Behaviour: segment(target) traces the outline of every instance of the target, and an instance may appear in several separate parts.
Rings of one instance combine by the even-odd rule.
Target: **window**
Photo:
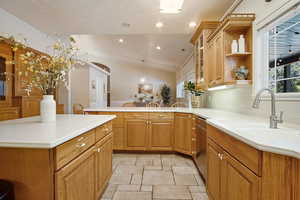
[[[177,84],[176,98],[184,98],[185,97],[184,88],[184,81],[180,82]]]
[[[284,93],[300,93],[300,13],[297,14],[285,20],[278,23],[271,28],[268,32],[268,59],[268,80],[269,88],[274,90],[277,94]]]

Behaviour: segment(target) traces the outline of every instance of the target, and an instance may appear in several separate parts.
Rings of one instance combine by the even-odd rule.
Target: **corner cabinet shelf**
[[[223,21],[218,23],[208,36],[206,35],[205,40],[201,39],[201,34],[199,34],[199,38],[200,39],[196,40],[194,35],[191,42],[196,46],[198,40],[203,40],[204,71],[204,75],[203,75],[206,87],[205,89],[216,86],[221,85],[240,85],[243,81],[243,85],[252,83],[252,55],[253,51],[252,42],[252,24],[255,19],[255,14],[229,14]],[[245,39],[245,44],[246,52],[242,53],[231,53],[231,44],[233,40],[239,40],[240,35],[244,35]],[[235,80],[233,73],[234,68],[243,66],[249,71],[248,80],[242,81]],[[200,77],[196,75],[196,81]],[[196,65],[196,73],[198,67],[195,61]],[[198,55],[194,54],[197,60]]]

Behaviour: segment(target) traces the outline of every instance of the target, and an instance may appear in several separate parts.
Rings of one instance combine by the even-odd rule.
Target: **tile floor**
[[[192,160],[176,154],[113,154],[113,173],[108,186],[101,199],[102,200],[186,200],[208,200],[206,193],[205,187]]]

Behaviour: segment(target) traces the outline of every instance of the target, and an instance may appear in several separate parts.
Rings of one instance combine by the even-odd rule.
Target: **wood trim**
[[[203,21],[203,23],[202,21],[193,35],[190,41],[191,43],[195,45],[196,42],[200,35],[203,31],[205,29],[216,29],[220,22],[218,21]]]

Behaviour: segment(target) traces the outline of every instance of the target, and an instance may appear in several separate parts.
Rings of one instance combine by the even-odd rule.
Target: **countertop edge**
[[[29,142],[22,143],[18,141],[19,142],[0,142],[0,148],[21,148],[40,149],[52,149],[86,132],[91,130],[108,122],[116,118],[116,115],[107,115],[107,119],[104,119],[98,122],[93,122],[93,124],[69,134],[63,138],[60,139],[49,143],[34,142],[28,143]]]

